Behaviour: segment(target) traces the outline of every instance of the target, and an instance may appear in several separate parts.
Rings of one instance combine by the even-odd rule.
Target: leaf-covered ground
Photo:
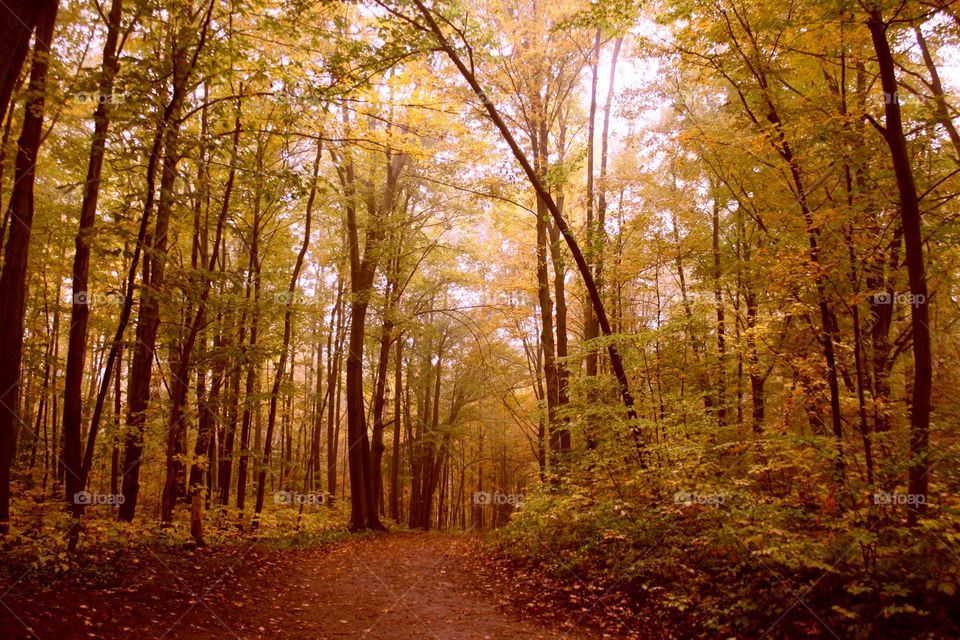
[[[280,549],[254,544],[193,551],[153,551],[139,557],[120,556],[105,564],[68,574],[57,582],[43,584],[28,574],[13,584],[0,585],[0,637],[52,639],[91,638],[188,638],[192,640],[227,638],[321,639],[325,638],[418,639],[489,639],[586,638],[588,633],[573,624],[581,616],[577,609],[544,611],[542,602],[525,611],[523,601],[533,597],[528,579],[515,582],[483,554],[477,537],[434,534],[394,534],[359,538],[307,549]]]

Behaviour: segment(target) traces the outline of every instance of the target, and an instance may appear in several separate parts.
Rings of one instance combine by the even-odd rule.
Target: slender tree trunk
[[[259,255],[260,217],[259,207],[255,207],[254,224],[250,248],[249,266],[252,282],[248,282],[247,299],[252,305],[250,322],[249,341],[244,350],[247,369],[243,400],[243,408],[240,427],[239,454],[237,468],[237,485],[236,506],[242,521],[245,503],[249,458],[252,454],[250,447],[250,441],[253,413],[256,408],[254,394],[257,388],[257,380],[259,364],[255,356],[258,340],[259,306],[261,283],[260,274],[261,262]]]
[[[312,430],[310,438],[310,454],[305,485],[307,491],[320,491],[322,486],[320,451],[321,447],[321,435],[323,427],[323,419],[330,392],[329,387],[324,395],[323,389],[323,360],[322,329],[322,317],[318,313],[315,341],[314,391]],[[331,319],[328,335],[332,334],[333,323]]]
[[[235,454],[237,430],[240,412],[240,390],[243,370],[242,365],[246,348],[246,328],[247,322],[245,308],[240,315],[238,326],[236,349],[240,351],[231,360],[232,371],[230,375],[229,402],[226,412],[224,442],[220,457],[220,462],[218,484],[220,490],[219,497],[220,504],[225,507],[229,504]],[[248,291],[250,286],[249,279],[253,276],[252,271],[248,271],[248,280],[245,287]]]
[[[82,463],[81,438],[82,406],[82,384],[87,344],[89,305],[93,303],[88,292],[91,235],[96,221],[96,215],[109,119],[110,99],[99,99],[94,114],[94,130],[90,150],[78,231],[76,236],[72,278],[72,303],[65,376],[63,414],[64,456],[66,468],[81,469]],[[113,0],[108,19],[108,31],[103,50],[103,60],[99,84],[99,96],[112,96],[114,80],[119,67],[118,48],[123,0]],[[68,474],[66,485],[66,499],[75,518],[79,518],[83,507],[74,500],[74,494],[84,488],[77,485],[81,478]],[[108,382],[110,377],[108,371],[105,375]]]
[[[344,329],[343,323],[344,317],[342,301],[344,286],[338,276],[336,299],[331,314],[331,332],[328,338],[328,393],[329,397],[327,423],[327,483],[329,495],[331,502],[336,494],[337,482],[338,428],[340,395],[340,385],[339,385],[342,356],[343,333]]]
[[[164,158],[154,234],[149,244],[151,249],[144,257],[140,305],[131,375],[128,387],[128,405],[127,428],[124,450],[122,492],[124,499],[119,510],[119,519],[129,522],[133,520],[140,488],[139,477],[142,459],[144,430],[150,397],[151,374],[155,355],[156,340],[160,322],[160,293],[163,287],[166,258],[167,235],[172,212],[178,153],[177,147],[179,125],[175,114],[173,120],[166,129],[164,137]]]
[[[114,431],[111,438],[111,456],[110,479],[111,495],[119,495],[119,479],[121,433],[123,417],[122,412],[122,373],[123,367],[122,350],[118,353],[114,376],[113,421]]]
[[[383,440],[385,426],[384,421],[386,381],[388,373],[390,347],[394,338],[393,334],[394,328],[393,315],[399,300],[399,260],[402,237],[397,237],[397,253],[390,265],[383,314],[377,368],[377,374],[373,402],[372,458],[371,479],[378,511],[383,512],[383,492],[382,461],[385,448]]]
[[[593,50],[590,63],[591,71],[591,88],[588,121],[587,161],[586,172],[586,250],[584,256],[589,268],[596,270],[599,229],[595,228],[594,213],[595,192],[594,188],[595,123],[596,119],[598,72],[601,44],[602,31],[599,27],[595,33]],[[584,305],[584,341],[588,342],[599,337],[599,328],[591,305]],[[598,354],[595,347],[589,346],[586,353],[586,376],[596,378],[598,371]],[[596,444],[593,432],[595,428],[591,425],[587,434],[587,448],[594,448]],[[599,400],[596,390],[591,390],[589,399],[592,404],[596,404]]]
[[[726,338],[725,315],[721,280],[722,274],[720,244],[720,204],[717,198],[717,192],[714,188],[711,223],[712,227],[713,281],[716,321],[717,361],[716,409],[718,427],[724,428],[727,424],[726,373]]]
[[[396,338],[394,383],[393,430],[390,503],[390,516],[395,522],[400,523],[399,497],[400,485],[401,450],[400,446],[401,430],[401,400],[402,378],[402,354],[404,338],[398,334]]]
[[[911,322],[914,372],[910,419],[910,448],[909,493],[924,498],[908,513],[911,525],[925,512],[929,481],[929,453],[928,449],[932,386],[932,353],[929,320],[929,301],[923,252],[922,218],[899,105],[894,99],[885,103],[885,126],[883,134],[889,148],[899,193],[901,218],[911,299]],[[868,25],[876,53],[883,91],[893,96],[897,90],[896,67],[887,37],[887,26],[879,9],[869,11]]]
[[[363,396],[363,356],[366,315],[375,274],[381,257],[384,232],[385,215],[393,212],[398,192],[398,181],[407,160],[406,156],[388,151],[387,156],[386,178],[381,202],[378,208],[372,185],[368,184],[365,196],[368,217],[364,250],[361,258],[358,233],[356,182],[352,160],[347,152],[337,163],[337,170],[345,199],[347,240],[349,245],[351,284],[351,322],[346,365],[347,427],[347,452],[351,492],[351,513],[350,526],[351,530],[374,529],[386,529],[380,521],[375,490],[372,480],[372,463]],[[343,111],[344,126],[350,127],[345,105]]]
[[[536,258],[537,294],[540,317],[540,344],[543,354],[543,367],[547,413],[546,425],[552,442],[554,429],[559,429],[557,411],[559,404],[559,385],[556,362],[556,347],[554,339],[553,304],[550,291],[549,270],[547,248],[549,235],[546,202],[539,196],[536,203],[537,214],[536,229]],[[534,167],[539,178],[546,179],[548,150],[544,145],[548,142],[545,120],[541,115],[542,126],[536,127],[529,132],[534,152]]]

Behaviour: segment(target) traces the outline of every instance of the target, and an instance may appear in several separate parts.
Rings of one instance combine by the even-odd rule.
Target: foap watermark
[[[874,495],[873,499],[875,505],[899,505],[916,506],[926,504],[926,495],[922,494],[916,494],[893,492],[877,491]]]
[[[274,498],[275,504],[283,506],[306,506],[310,505],[315,506],[325,505],[327,501],[326,495],[322,493],[305,493],[281,491],[275,493]]]
[[[725,503],[726,498],[726,494],[722,493],[704,493],[684,491],[677,491],[673,496],[673,501],[675,504],[692,505],[706,505],[719,506]]]
[[[126,498],[121,494],[104,494],[93,492],[81,491],[75,493],[73,497],[73,502],[78,505],[85,505],[92,506],[103,505],[118,506],[124,504]]]
[[[923,100],[918,96],[911,93],[887,92],[882,92],[882,94],[878,96],[878,98],[882,97],[882,104],[896,104],[900,105],[909,104],[922,104]]]
[[[106,105],[122,104],[127,102],[127,93],[116,93],[106,94],[91,92],[77,92],[73,94],[73,101],[83,104],[108,104]]]
[[[73,294],[71,299],[73,304],[80,305],[109,305],[122,306],[125,301],[125,296],[119,293],[111,292],[99,295],[95,295],[86,291],[80,291]]]
[[[278,291],[274,293],[273,299],[276,304],[285,305],[302,305],[306,303],[307,299],[305,295],[298,291],[291,292],[289,291]]]
[[[486,105],[493,105],[493,102],[485,91],[481,89],[482,90],[474,91],[476,96],[479,100],[481,104]]]
[[[473,497],[473,503],[480,506],[487,505],[505,505],[520,506],[525,500],[524,494],[509,494],[497,492],[477,491]]]
[[[915,294],[903,292],[899,293],[895,292],[882,291],[871,295],[871,302],[876,305],[885,305],[896,304],[904,306],[918,306],[923,305],[926,301],[926,297],[922,294]]]

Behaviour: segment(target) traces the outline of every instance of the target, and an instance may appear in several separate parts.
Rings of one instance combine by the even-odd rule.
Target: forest
[[[636,639],[957,638],[960,634],[960,265],[960,1],[937,0],[0,0],[0,638],[298,638],[632,638]]]

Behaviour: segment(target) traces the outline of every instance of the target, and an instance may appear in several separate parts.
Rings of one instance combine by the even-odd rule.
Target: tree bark
[[[722,275],[720,247],[720,204],[717,198],[716,188],[714,189],[713,198],[711,224],[712,229],[713,277],[714,298],[716,319],[717,363],[716,412],[718,427],[724,428],[727,423],[726,377],[725,366],[726,359],[725,312],[722,291],[721,279]]]
[[[94,130],[89,155],[86,179],[80,213],[79,227],[75,240],[75,252],[72,274],[72,301],[64,386],[63,416],[64,460],[67,468],[78,469],[82,468],[81,433],[82,411],[82,388],[88,332],[89,305],[97,302],[90,299],[88,291],[91,235],[95,224],[110,113],[110,99],[100,99],[94,113]],[[113,0],[108,19],[108,31],[103,50],[103,59],[99,84],[99,96],[111,96],[119,65],[118,50],[123,0]],[[75,518],[79,518],[84,506],[74,501],[74,494],[85,487],[77,485],[83,476],[81,472],[78,477],[68,474],[66,485],[66,498]],[[110,376],[108,371],[105,375],[107,382]]]
[[[0,42],[4,43],[6,53],[0,57],[0,122],[4,121],[13,91],[16,85],[28,52],[31,38],[43,12],[56,11],[58,0],[6,0],[3,5],[5,11],[10,14],[0,21]],[[38,34],[38,42],[48,51],[52,30],[50,36],[41,42]]]
[[[932,353],[929,322],[929,301],[923,252],[923,237],[921,213],[899,105],[894,99],[885,102],[885,122],[883,136],[889,148],[899,194],[905,253],[911,297],[911,322],[914,372],[910,420],[910,446],[909,493],[923,498],[909,513],[909,522],[914,525],[925,512],[929,480],[929,453],[928,449],[932,386]],[[879,9],[871,9],[867,23],[876,53],[883,91],[893,96],[897,89],[894,60],[887,37],[887,25]]]
[[[58,8],[58,2],[44,3],[37,22],[34,55],[29,84],[30,94],[17,147],[14,185],[9,206],[9,237],[4,248],[3,272],[0,276],[0,335],[0,536],[6,536],[9,526],[10,474],[16,448],[17,426],[21,422],[18,412],[21,385],[20,378],[23,350],[27,268],[31,232],[34,214],[34,185],[36,174],[35,167],[42,138],[43,118],[50,47]],[[74,487],[81,470],[76,466],[67,470],[70,483]]]
[[[398,334],[396,338],[394,383],[393,432],[391,473],[390,510],[390,516],[395,522],[400,523],[399,497],[400,483],[401,451],[400,447],[401,423],[402,354],[404,338]]]

